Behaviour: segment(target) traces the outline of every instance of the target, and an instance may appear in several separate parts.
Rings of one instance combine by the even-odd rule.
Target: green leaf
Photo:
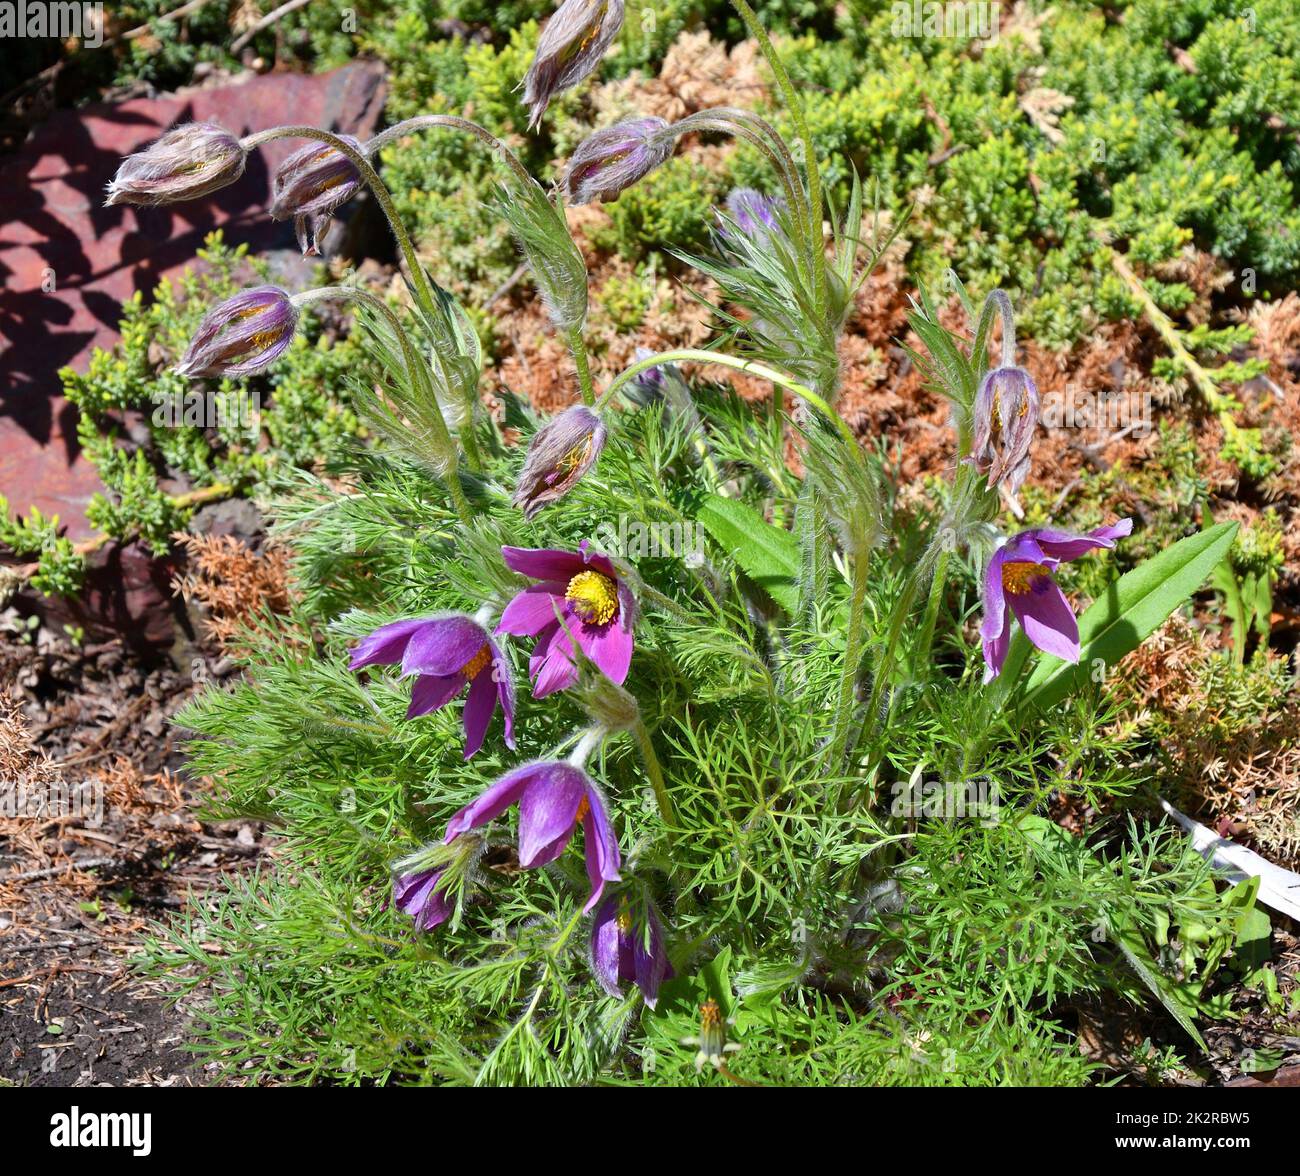
[[[1152,958],[1140,933],[1132,927],[1119,927],[1112,925],[1112,935],[1129,963],[1142,981],[1193,1040],[1203,1052],[1209,1053],[1208,1047],[1192,1019],[1192,1011],[1175,987],[1160,970]]]
[[[792,612],[797,604],[798,542],[792,534],[767,522],[752,508],[737,500],[710,494],[698,514],[697,520],[748,576],[764,589],[780,606]]]
[[[1240,524],[1230,522],[1212,526],[1173,545],[1118,579],[1079,619],[1081,654],[1077,665],[1044,654],[1026,685],[1026,701],[1045,709],[1083,684],[1097,659],[1112,669],[1200,587],[1229,549]]]

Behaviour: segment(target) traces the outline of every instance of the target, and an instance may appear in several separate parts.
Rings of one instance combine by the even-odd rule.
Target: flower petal
[[[1036,581],[1028,593],[1007,593],[1007,599],[1029,640],[1039,649],[1072,663],[1079,661],[1080,648],[1077,621],[1068,601],[1059,586],[1049,577],[1043,576]]]
[[[465,680],[459,673],[443,676],[420,675],[412,688],[411,699],[406,718],[411,719],[438,710],[454,698],[464,686]]]
[[[556,610],[564,608],[566,581],[542,581],[518,593],[505,608],[495,632],[519,636],[533,636],[556,621]]]
[[[497,701],[497,689],[491,670],[486,669],[478,674],[471,683],[462,717],[466,738],[464,759],[469,760],[481,747]]]
[[[429,618],[416,618],[397,621],[380,627],[360,641],[351,652],[349,667],[353,671],[375,664],[391,665],[400,661],[411,635],[427,622]]]
[[[1032,535],[1045,554],[1060,562],[1067,562],[1076,559],[1091,550],[1099,548],[1113,548],[1117,540],[1131,534],[1133,523],[1131,518],[1124,518],[1111,525],[1099,527],[1082,535],[1044,528],[1025,533]]]
[[[422,628],[411,637],[402,660],[403,675],[418,673],[441,676],[457,672],[476,655],[488,641],[488,635],[484,629],[468,616],[455,614],[428,620]]]
[[[569,688],[578,680],[578,674],[573,655],[573,646],[567,631],[557,622],[549,632],[541,635],[530,659],[530,676],[533,682],[533,697],[539,699],[557,691]],[[565,622],[574,628],[580,623],[570,613]]]
[[[581,554],[559,549],[531,549],[503,546],[501,550],[504,562],[512,570],[534,579],[566,582],[585,568],[586,564]]]
[[[513,673],[510,664],[494,641],[488,641],[492,660],[492,671],[498,699],[502,708],[504,721],[504,741],[512,751],[516,745],[513,732],[515,708],[515,689]]]
[[[516,802],[535,777],[548,766],[546,762],[534,762],[518,767],[499,779],[470,804],[462,809],[449,820],[443,843],[450,843],[456,836],[490,822]]]
[[[592,961],[593,971],[602,988],[611,996],[621,997],[620,980],[620,935],[616,919],[617,905],[614,898],[606,899],[594,916],[591,938]]]
[[[617,684],[622,684],[627,677],[634,648],[633,632],[624,629],[620,623],[611,622],[601,626],[589,626],[575,618],[573,622],[575,638],[584,651],[607,678]]]
[[[589,803],[588,812],[584,820],[584,839],[587,870],[593,889],[584,907],[584,911],[590,911],[599,900],[607,882],[620,880],[621,858],[615,833],[609,821],[603,798],[593,785],[587,783],[587,794]]]
[[[563,851],[573,833],[580,804],[589,787],[587,777],[582,770],[563,762],[551,762],[541,766],[530,780],[519,800],[519,862],[525,868],[535,868],[555,860]]]

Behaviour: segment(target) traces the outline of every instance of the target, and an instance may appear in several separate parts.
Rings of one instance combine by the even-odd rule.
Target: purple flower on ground
[[[580,823],[583,827],[586,868],[593,889],[583,909],[589,911],[598,902],[607,883],[619,880],[621,859],[616,838],[601,793],[582,769],[564,761],[539,761],[521,766],[506,774],[450,820],[444,839],[446,844],[470,830],[483,826],[517,803],[519,808],[518,858],[522,868],[538,868],[558,859]]]
[[[606,426],[598,415],[580,404],[560,413],[534,436],[519,478],[513,501],[530,519],[547,504],[564,496],[598,460],[607,438]]]
[[[292,343],[298,322],[298,312],[289,294],[277,286],[265,285],[247,289],[217,305],[204,316],[176,370],[180,374],[191,377],[243,376],[258,372],[278,359]]]
[[[226,186],[239,179],[245,168],[247,153],[237,137],[212,123],[189,123],[171,130],[146,148],[126,157],[107,189],[106,206],[121,204],[150,205],[174,203],[199,197]]]
[[[394,905],[405,914],[412,918],[418,930],[428,931],[447,920],[453,911],[448,894],[440,887],[445,869],[438,868],[395,876],[393,880]]]
[[[529,129],[535,129],[552,99],[560,93],[575,86],[596,69],[608,48],[620,31],[624,20],[624,0],[564,0],[541,32],[536,53],[524,80],[523,103],[530,111]]]
[[[401,664],[403,676],[417,675],[406,718],[413,718],[439,709],[455,698],[468,683],[469,691],[462,717],[466,738],[464,756],[467,761],[480,748],[498,701],[504,716],[506,746],[513,748],[514,691],[509,665],[487,631],[473,619],[460,613],[404,620],[382,626],[361,641],[351,653],[349,668],[355,671],[368,666]]]
[[[732,191],[727,198],[726,207],[732,224],[743,234],[760,242],[768,240],[774,232],[779,230],[778,213],[784,202],[768,197],[751,188],[739,188]],[[722,230],[724,236],[731,236],[731,226],[724,219]]]
[[[1000,674],[1009,647],[1012,613],[1019,622],[1030,642],[1043,651],[1075,664],[1080,654],[1078,625],[1070,604],[1051,575],[1061,563],[1073,561],[1094,548],[1112,548],[1117,540],[1132,533],[1132,519],[1125,518],[1082,535],[1042,528],[1026,530],[1012,537],[995,551],[985,572],[983,591],[984,616],[981,627],[986,682]]]
[[[627,120],[595,132],[581,143],[571,157],[563,181],[570,203],[581,204],[615,200],[620,193],[666,161],[673,152],[675,140],[671,134],[664,134],[669,125],[661,117],[646,117]]]
[[[294,219],[296,235],[304,256],[317,255],[321,230],[333,212],[352,198],[360,188],[362,181],[356,166],[346,155],[331,145],[315,142],[288,157],[273,180],[273,201],[269,214],[276,220]],[[352,136],[339,136],[358,152],[363,151],[362,144]]]
[[[981,473],[987,473],[989,489],[993,489],[1001,482],[1013,497],[1027,476],[1030,465],[1029,451],[1039,419],[1040,401],[1035,382],[1024,369],[1017,367],[998,367],[987,373],[980,386],[974,407],[974,432],[970,460]]]
[[[572,686],[578,679],[573,640],[610,680],[621,685],[627,677],[633,650],[633,630],[637,609],[635,597],[606,556],[590,551],[585,540],[578,552],[553,549],[502,548],[503,559],[512,570],[539,581],[517,594],[504,611],[496,632],[538,637],[530,661],[529,673],[536,699]]]
[[[644,918],[637,919],[625,899],[607,898],[595,913],[591,937],[591,946],[594,972],[602,987],[612,996],[622,997],[621,984],[634,982],[641,991],[648,1007],[655,1008],[661,981],[673,973],[665,950],[662,926],[653,905],[645,909]]]

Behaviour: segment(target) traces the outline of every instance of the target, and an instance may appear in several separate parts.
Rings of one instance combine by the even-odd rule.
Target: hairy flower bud
[[[983,473],[987,473],[989,489],[1004,485],[1013,496],[1027,477],[1030,462],[1029,451],[1039,418],[1039,395],[1034,381],[1023,368],[1004,366],[990,371],[981,383],[974,407],[974,431],[970,461]]]
[[[542,31],[535,56],[525,77],[523,101],[530,111],[530,130],[538,125],[550,101],[558,94],[576,85],[594,71],[622,26],[624,18],[624,0],[564,0]]]
[[[536,434],[529,449],[518,483],[513,501],[530,519],[547,504],[564,496],[597,461],[606,441],[607,430],[600,417],[584,406],[574,406],[559,414]]]
[[[746,236],[761,242],[769,239],[773,233],[779,231],[778,214],[784,203],[768,197],[751,188],[737,188],[729,194],[726,203],[730,224],[724,218],[722,230],[723,235],[729,237],[733,235],[733,228]]]
[[[583,204],[616,199],[622,192],[667,160],[672,154],[676,137],[665,133],[669,124],[661,118],[651,116],[627,120],[595,132],[580,144],[571,157],[564,181],[570,203]]]
[[[189,123],[173,129],[145,149],[126,158],[108,187],[107,206],[125,203],[140,205],[168,204],[200,197],[235,182],[244,172],[247,153],[237,137],[212,123]]]
[[[202,320],[176,370],[185,376],[243,376],[259,371],[277,359],[292,343],[298,319],[298,311],[288,293],[278,287],[266,285],[245,290],[215,307]]]
[[[315,142],[290,156],[279,169],[273,181],[273,202],[269,213],[275,221],[294,217],[296,234],[304,256],[316,255],[319,251],[319,235],[332,213],[355,195],[362,183],[360,173],[351,159],[331,145]],[[359,153],[364,148],[358,140],[350,136],[339,136]]]

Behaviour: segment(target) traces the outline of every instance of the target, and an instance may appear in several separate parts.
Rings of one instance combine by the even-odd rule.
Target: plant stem
[[[594,406],[596,399],[586,346],[581,325],[575,325],[568,328],[566,336],[576,366],[582,400],[587,407]]]
[[[832,745],[832,761],[835,771],[839,771],[854,710],[853,699],[861,650],[868,568],[870,563],[870,551],[862,551],[854,555],[849,614]]]
[[[372,153],[381,149],[397,139],[419,130],[441,127],[463,131],[476,137],[496,151],[519,180],[530,183],[532,178],[516,154],[499,139],[485,128],[469,119],[448,115],[425,115],[407,119],[379,133],[366,144],[367,151]]]
[[[684,349],[659,353],[635,363],[616,376],[595,404],[599,410],[624,385],[640,373],[665,363],[680,362],[695,362],[718,365],[758,376],[790,391],[805,400],[826,417],[848,443],[857,446],[857,440],[847,425],[822,397],[794,379],[763,364],[715,352],[693,349]]]
[[[918,668],[928,659],[942,599],[946,584],[946,574],[951,552],[945,549],[940,553],[932,580],[918,643],[915,662]]]
[[[662,819],[669,827],[675,827],[677,822],[676,814],[667,790],[661,766],[644,722],[639,715],[632,729],[640,749]]]

